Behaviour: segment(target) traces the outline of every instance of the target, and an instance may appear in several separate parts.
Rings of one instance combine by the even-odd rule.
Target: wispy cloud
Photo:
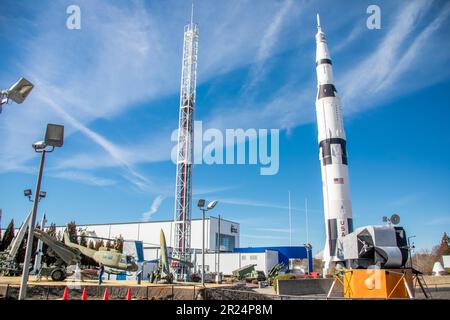
[[[290,233],[290,230],[285,228],[258,228],[255,230],[266,232],[285,233]],[[294,230],[291,231],[294,232]]]
[[[418,201],[424,194],[423,192],[414,192],[398,197],[387,204],[386,207],[393,208],[397,208],[412,204]]]
[[[115,139],[118,129],[114,132],[97,130],[96,121],[119,124],[122,115],[129,114],[140,105],[145,104],[145,108],[152,108],[152,102],[167,96],[178,95],[183,23],[189,19],[189,3],[179,7],[178,1],[155,3],[149,7],[146,2],[135,0],[122,5],[106,1],[79,1],[83,16],[82,31],[67,31],[58,19],[61,7],[53,2],[45,2],[42,12],[36,12],[19,24],[7,17],[1,16],[4,26],[16,29],[27,36],[20,38],[21,47],[26,48],[15,62],[36,86],[25,105],[8,110],[8,121],[0,122],[1,148],[9,151],[0,154],[0,172],[11,171],[32,172],[29,163],[35,156],[29,145],[42,135],[46,123],[61,121],[66,124],[66,138],[82,133],[87,139],[79,149],[58,162],[53,168],[62,172],[72,171],[95,175],[94,169],[109,167],[119,167],[123,176],[133,187],[155,194],[160,194],[148,172],[144,176],[138,165],[170,160],[170,131],[177,121],[163,121],[154,127],[148,126],[148,134],[120,143]],[[312,33],[302,32],[306,26],[314,33],[313,19],[298,19],[300,12],[309,11],[308,2],[288,1],[279,2],[227,1],[216,6],[198,5],[196,14],[200,27],[199,70],[199,86],[229,71],[250,67],[247,83],[256,93],[271,91],[263,101],[255,101],[242,92],[226,102],[220,101],[211,104],[206,119],[210,127],[222,128],[241,127],[257,127],[289,129],[314,120],[315,74],[305,76],[305,66],[313,67],[314,61],[302,63],[301,58],[313,52],[314,44]],[[382,28],[386,34],[379,43],[371,43],[374,52],[368,56],[358,54],[359,50],[354,50],[351,65],[336,75],[339,90],[343,95],[345,112],[359,112],[418,87],[431,83],[449,75],[449,70],[441,67],[448,59],[449,44],[440,41],[439,48],[424,68],[424,54],[434,48],[431,43],[437,43],[438,33],[449,16],[449,4],[444,5],[438,10],[430,10],[431,2],[421,0],[395,6],[393,14],[399,18]],[[267,79],[270,58],[284,50],[296,48],[300,38],[309,40],[298,52],[298,64],[281,83],[271,82],[270,89],[258,81]],[[337,52],[361,37],[361,28],[355,26],[344,41],[333,40]],[[405,77],[426,68],[427,81],[403,81]],[[423,25],[424,15],[434,15],[430,23]],[[334,23],[324,21],[325,28]]]
[[[161,195],[160,195],[156,197],[155,198],[152,203],[149,210],[148,211],[143,213],[142,216],[142,220],[145,221],[149,221],[153,215],[157,212],[165,197]]]
[[[271,236],[267,235],[260,235],[244,234],[239,235],[244,238],[259,239],[263,239],[280,240],[286,240],[288,237]]]
[[[108,186],[116,184],[117,182],[111,179],[107,178],[101,178],[91,174],[85,172],[75,171],[62,171],[54,173],[47,173],[48,176],[70,180],[78,182],[85,184],[97,186]]]
[[[432,81],[402,81],[402,77],[413,71],[423,70],[423,62],[415,60],[431,41],[431,37],[448,15],[448,3],[438,14],[437,18],[433,21],[420,33],[419,21],[428,13],[433,2],[422,0],[408,3],[400,7],[396,14],[398,17],[390,28],[386,35],[376,48],[373,53],[352,68],[342,76],[337,75],[338,83],[342,84],[341,90],[344,102],[346,113],[359,112],[373,106],[377,103],[396,97],[418,86],[429,85]],[[428,61],[427,64],[431,69],[440,68],[438,63]],[[412,33],[419,33],[418,37],[411,43]]]
[[[221,193],[221,192],[233,190],[237,186],[230,186],[210,187],[205,187],[199,186],[193,191],[193,195],[196,196],[212,194]]]
[[[293,0],[285,0],[282,4],[278,11],[275,14],[271,22],[268,26],[264,33],[259,45],[256,56],[256,62],[253,66],[250,71],[249,79],[244,88],[244,92],[246,93],[250,90],[260,81],[264,78],[266,67],[267,69],[266,62],[267,58],[271,56],[278,39],[279,33],[284,21],[290,12],[294,4]]]
[[[288,210],[290,208],[286,205],[285,205],[269,202],[254,200],[250,199],[232,198],[222,198],[219,200],[223,203],[243,206],[260,207],[278,209]],[[305,208],[291,207],[291,210],[296,211],[305,211]],[[321,212],[318,210],[312,209],[308,208],[308,212]]]
[[[433,226],[446,226],[450,225],[450,216],[444,216],[440,217],[434,218],[426,222],[426,225]]]

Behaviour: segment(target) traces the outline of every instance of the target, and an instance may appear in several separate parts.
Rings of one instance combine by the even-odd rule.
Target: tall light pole
[[[414,242],[412,246],[411,245],[410,239],[417,237],[414,235],[415,236],[411,236],[407,238],[408,246],[408,250],[410,262],[410,266],[411,270],[413,268],[412,255],[412,251],[415,247]]]
[[[292,223],[291,206],[291,194],[289,190],[288,192],[288,200],[289,218],[289,241],[291,247],[292,245]]]
[[[18,81],[7,90],[0,90],[0,114],[2,111],[3,104],[7,104],[11,100],[19,104],[21,104],[26,98],[33,88],[34,86],[33,84],[24,78],[20,78]]]
[[[48,124],[45,136],[45,141],[40,141],[32,145],[36,153],[42,153],[39,169],[35,191],[31,219],[28,228],[28,233],[26,249],[19,295],[19,300],[23,300],[26,298],[27,284],[29,273],[29,267],[31,258],[33,238],[34,238],[34,227],[36,222],[36,218],[39,200],[41,194],[40,190],[46,153],[54,152],[53,151],[55,147],[60,147],[63,145],[64,129],[63,125]],[[46,147],[52,147],[49,149]]]
[[[202,271],[201,278],[202,286],[205,286],[204,278],[205,270],[205,212],[211,210],[215,207],[218,202],[217,200],[216,200],[209,202],[206,208],[205,207],[206,200],[202,199],[199,199],[197,205],[199,207],[202,212]]]
[[[304,244],[305,250],[306,248],[307,258],[307,272],[308,276],[310,273],[310,254],[311,246],[308,241],[308,243]]]

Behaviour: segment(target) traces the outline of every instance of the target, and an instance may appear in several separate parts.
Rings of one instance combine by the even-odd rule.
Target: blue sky
[[[280,128],[280,171],[274,176],[260,176],[258,165],[195,165],[193,178],[194,198],[220,199],[213,214],[241,222],[241,246],[285,245],[289,243],[287,202],[289,189],[292,197],[294,245],[306,242],[304,199],[309,198],[309,238],[316,252],[322,249],[325,235],[315,112],[315,13],[320,13],[332,56],[337,88],[342,98],[348,144],[350,184],[355,226],[380,223],[383,215],[399,214],[408,234],[415,235],[417,248],[430,248],[450,226],[450,184],[449,91],[450,4],[444,1],[376,1],[381,9],[381,30],[368,30],[366,8],[374,1],[217,1],[197,0],[195,17],[200,33],[196,119],[211,128]],[[42,138],[47,123],[62,123],[66,129],[65,145],[47,157],[42,189],[49,193],[40,206],[40,213],[46,212],[50,221],[60,224],[73,220],[80,224],[129,221],[173,219],[175,166],[170,160],[171,134],[178,124],[179,98],[183,28],[190,18],[190,1],[73,1],[3,1],[0,17],[0,69],[0,85],[5,88],[23,75],[37,85],[23,105],[7,105],[0,117],[0,206],[3,210],[3,226],[12,218],[22,221],[31,205],[21,192],[27,188],[34,188],[39,157],[32,151],[31,144]],[[75,3],[81,8],[81,30],[68,30],[66,8]],[[193,218],[200,216],[198,210],[194,210]]]

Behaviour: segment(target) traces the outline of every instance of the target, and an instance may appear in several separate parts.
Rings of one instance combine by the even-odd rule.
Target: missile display
[[[323,257],[325,263],[324,273],[339,264],[344,264],[343,243],[343,237],[353,231],[352,213],[349,188],[348,167],[346,144],[346,137],[344,129],[341,102],[334,85],[332,63],[324,33],[321,28],[319,15],[317,15],[316,54],[316,71],[318,86],[316,101],[316,110],[318,129],[318,140],[319,144],[323,193],[326,239]]]

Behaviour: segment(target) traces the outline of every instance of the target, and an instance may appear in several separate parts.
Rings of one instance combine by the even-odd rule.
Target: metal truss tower
[[[193,5],[192,7],[191,22],[184,29],[184,38],[182,67],[178,139],[175,199],[174,218],[174,244],[172,254],[174,258],[190,262],[191,253],[190,248],[191,237],[190,230],[192,206],[192,173],[194,142],[194,114],[196,98],[196,84],[199,30],[197,25],[193,23]],[[188,268],[183,264],[176,262],[173,266],[176,271],[178,279],[185,279],[189,272]]]

